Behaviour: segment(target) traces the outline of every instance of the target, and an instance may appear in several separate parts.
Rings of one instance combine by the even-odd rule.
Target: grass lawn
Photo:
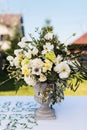
[[[34,95],[34,91],[33,87],[27,87],[24,86],[20,87],[20,88],[17,92],[15,91],[0,91],[0,96],[30,96]]]
[[[33,87],[28,87],[22,86],[16,94],[16,91],[0,91],[0,96],[30,96],[34,95],[34,91]],[[69,89],[65,91],[65,95],[68,96],[72,95],[73,96],[80,96],[78,95],[83,96],[87,96],[87,81],[83,82],[85,83],[82,83],[76,92],[70,91]]]

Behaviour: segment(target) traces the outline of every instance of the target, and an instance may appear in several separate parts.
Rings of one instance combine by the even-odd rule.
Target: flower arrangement
[[[10,64],[8,67],[9,74],[10,78],[15,78],[16,82],[21,82],[22,80],[27,84],[31,86],[33,86],[38,82],[42,83],[45,82],[49,83],[50,84],[54,84],[54,88],[53,90],[47,92],[52,92],[51,100],[51,104],[53,104],[56,102],[60,102],[63,98],[64,100],[64,90],[65,92],[66,88],[70,88],[71,90],[76,91],[78,87],[80,82],[82,82],[82,72],[80,63],[78,61],[77,55],[69,54],[68,53],[67,46],[59,41],[57,36],[53,33],[53,27],[51,26],[42,27],[40,33],[38,29],[36,31],[39,36],[36,38],[30,34],[29,35],[31,39],[30,41],[28,40],[24,37],[18,44],[19,48],[15,50],[14,51],[14,56],[8,56],[7,59],[8,60]],[[73,78],[74,82],[72,80]]]

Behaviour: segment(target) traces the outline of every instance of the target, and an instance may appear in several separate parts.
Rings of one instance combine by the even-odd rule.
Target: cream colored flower
[[[36,58],[32,60],[31,61],[32,68],[42,68],[43,64],[43,62],[40,58]]]
[[[31,71],[27,66],[23,66],[22,69],[22,73],[25,77],[26,76],[30,75]]]
[[[36,82],[37,81],[33,78],[35,77],[26,76],[25,75],[24,80],[28,85],[35,86]]]
[[[39,81],[42,82],[46,81],[47,79],[45,75],[41,73],[40,76]]]
[[[47,72],[48,70],[51,71],[52,67],[53,64],[50,60],[46,59],[42,69],[43,69],[43,72]]]
[[[43,37],[47,40],[52,40],[53,36],[53,33],[51,32],[49,32]]]

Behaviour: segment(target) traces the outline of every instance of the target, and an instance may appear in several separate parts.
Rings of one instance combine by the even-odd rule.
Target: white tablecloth
[[[66,96],[64,100],[59,104],[54,105],[54,107],[56,114],[56,120],[46,120],[36,121],[34,118],[34,112],[36,107],[37,109],[38,105],[34,100],[33,97],[25,96],[0,96],[0,130],[28,130],[32,128],[34,130],[87,130],[87,96]]]

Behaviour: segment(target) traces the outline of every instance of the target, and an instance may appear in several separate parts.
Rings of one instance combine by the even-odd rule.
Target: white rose
[[[35,77],[26,76],[25,75],[24,80],[28,85],[35,86],[36,82],[37,81],[33,78]]]

